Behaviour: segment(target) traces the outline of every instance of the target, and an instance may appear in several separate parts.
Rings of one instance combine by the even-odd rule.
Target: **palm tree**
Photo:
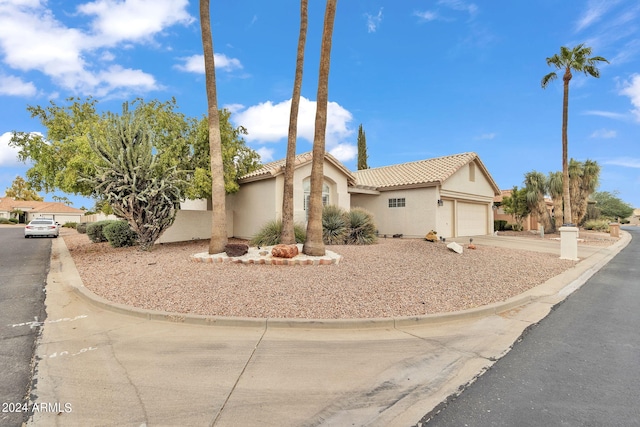
[[[281,243],[286,244],[295,244],[294,221],[293,190],[294,163],[295,161],[297,130],[297,123],[302,82],[303,73],[304,55],[308,22],[308,0],[301,0],[300,21],[300,30],[298,44],[296,66],[293,93],[291,104],[287,151],[284,178],[283,201]]]
[[[592,49],[583,44],[579,44],[572,49],[562,46],[560,49],[560,53],[546,58],[547,65],[552,65],[559,70],[564,70],[563,80],[564,84],[563,105],[562,138],[562,162],[563,184],[563,195],[564,205],[563,214],[565,223],[570,223],[572,219],[569,185],[568,158],[568,143],[567,136],[569,83],[572,78],[572,70],[585,73],[585,75],[599,78],[600,73],[597,67],[598,62],[610,62],[604,58],[599,56],[590,57]],[[558,78],[556,72],[551,72],[543,77],[541,81],[541,85],[543,89],[547,87],[548,83]]]
[[[307,234],[302,253],[313,256],[323,256],[325,252],[322,229],[322,203],[323,167],[325,151],[325,141],[327,117],[328,91],[328,85],[333,28],[338,0],[327,0],[324,20],[324,24],[321,48],[319,77],[317,95],[317,106],[316,111],[314,141],[312,155],[312,167],[310,181],[310,194],[308,212]]]
[[[600,167],[597,162],[588,159],[583,162],[579,162],[571,159],[569,163],[570,187],[571,200],[573,201],[573,223],[580,224],[586,215],[589,196],[595,192],[599,181]]]
[[[217,104],[217,98],[213,42],[211,33],[209,0],[200,0],[200,17],[205,69],[205,76],[208,110],[209,142],[212,183],[212,230],[208,254],[222,253],[227,243],[225,192],[219,112]]]
[[[554,223],[556,231],[562,226],[563,220],[563,204],[562,200],[563,192],[563,182],[561,170],[556,172],[550,172],[547,179],[548,192],[553,202],[554,208]]]
[[[546,207],[545,196],[548,189],[548,183],[544,174],[536,171],[532,171],[525,174],[525,178],[524,182],[526,191],[526,196],[527,202],[531,210],[536,213],[538,220],[543,226],[545,232],[552,232],[552,226],[549,212]]]

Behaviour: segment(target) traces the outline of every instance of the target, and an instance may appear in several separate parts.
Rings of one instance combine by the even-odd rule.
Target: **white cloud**
[[[591,110],[583,112],[586,115],[593,115],[618,120],[627,120],[628,116],[624,114],[613,112],[604,111],[598,110]]]
[[[274,160],[274,149],[263,146],[261,147],[260,147],[255,150],[260,156],[261,161],[262,163],[266,163],[270,162]]]
[[[197,54],[187,57],[180,58],[184,63],[177,65],[174,67],[182,71],[195,73],[204,74],[204,55]],[[243,67],[239,59],[234,58],[230,58],[223,54],[214,53],[214,59],[216,70],[223,70],[229,72],[236,70],[242,69]]]
[[[640,74],[633,74],[629,80],[623,84],[623,88],[619,93],[630,98],[632,104],[635,108],[631,111],[635,117],[635,120],[640,122]]]
[[[604,162],[604,164],[633,168],[637,168],[640,169],[640,158],[622,157],[610,160]]]
[[[478,11],[478,7],[473,3],[469,3],[464,1],[458,0],[440,0],[437,4],[446,6],[454,10],[461,11],[469,13],[472,17],[476,15]]]
[[[418,17],[420,20],[429,22],[434,20],[439,19],[439,15],[435,12],[429,11],[415,11],[413,15]]]
[[[233,122],[237,125],[243,125],[249,133],[244,138],[249,142],[260,143],[279,142],[287,139],[291,104],[291,99],[275,104],[269,101],[242,109],[237,109],[232,117]],[[326,145],[327,151],[335,149],[346,153],[346,148],[341,146],[347,144],[345,140],[349,138],[353,132],[348,126],[353,118],[350,112],[335,102],[329,102],[327,114]],[[301,97],[298,118],[298,138],[304,139],[313,144],[315,126],[316,102]]]
[[[92,24],[95,36],[94,42],[101,46],[117,44],[123,41],[147,41],[168,27],[178,24],[190,25],[195,19],[187,13],[188,0],[96,0],[96,1],[80,5],[77,9],[79,13],[95,17]]]
[[[13,76],[9,76],[0,74],[0,95],[19,96],[32,96],[36,94],[37,90],[35,86],[32,82],[24,82],[21,78]]]
[[[124,87],[128,92],[133,87],[146,91],[159,88],[153,77],[141,70],[124,69],[120,66],[104,71],[100,62],[85,61],[86,57],[94,56],[102,61],[112,62],[116,57],[110,52],[101,50],[119,43],[150,42],[167,28],[177,24],[188,25],[195,20],[187,12],[188,0],[99,0],[79,5],[77,9],[78,14],[93,17],[89,30],[69,27],[55,17],[45,1],[22,0],[13,2],[0,1],[0,50],[4,55],[4,63],[14,69],[24,71],[38,71],[51,78],[54,83],[66,89],[86,95],[95,95],[106,90],[119,91]],[[125,76],[133,78],[133,82],[127,81]]]
[[[486,134],[482,134],[476,137],[475,139],[484,140],[493,140],[496,136],[498,134],[494,133],[484,133]]]
[[[357,148],[354,144],[342,143],[333,148],[329,150],[329,153],[338,159],[339,161],[344,162],[352,160],[356,158],[357,154]]]
[[[367,19],[367,24],[368,32],[371,33],[376,32],[378,27],[381,23],[383,18],[383,13],[382,15],[383,8],[380,8],[380,9],[376,15],[366,14],[365,15]]]
[[[586,28],[599,21],[602,17],[611,7],[615,5],[619,1],[609,0],[590,0],[588,3],[587,8],[577,22],[575,31],[578,32]]]
[[[594,138],[607,139],[615,138],[617,136],[617,132],[614,130],[602,129],[601,129],[594,131],[590,136],[590,138]]]

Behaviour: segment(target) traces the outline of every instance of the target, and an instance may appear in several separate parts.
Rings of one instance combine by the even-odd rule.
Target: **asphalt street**
[[[623,228],[633,236],[632,242],[577,291],[555,308],[549,316],[528,330],[510,352],[474,383],[430,420],[426,425],[433,426],[629,426],[640,425],[640,316],[640,283],[638,279],[640,255],[640,229],[633,227]],[[421,423],[425,423],[433,413],[422,419]]]
[[[27,418],[27,400],[32,374],[32,362],[36,339],[46,315],[44,307],[46,279],[50,264],[51,238],[40,238],[24,239],[23,227],[0,227],[0,412],[0,426],[20,426]]]

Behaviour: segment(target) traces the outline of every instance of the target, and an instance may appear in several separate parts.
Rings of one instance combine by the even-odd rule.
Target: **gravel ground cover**
[[[85,286],[93,292],[111,301],[141,308],[191,314],[269,318],[305,318],[328,319],[385,317],[419,315],[457,311],[506,300],[542,283],[575,265],[576,261],[560,260],[557,255],[498,248],[480,245],[474,250],[465,249],[463,254],[452,253],[442,242],[432,243],[417,239],[380,239],[378,244],[367,246],[326,246],[344,257],[338,265],[304,266],[248,265],[227,263],[209,264],[192,262],[189,256],[209,249],[207,240],[157,245],[152,252],[141,252],[134,248],[113,248],[107,243],[96,244],[74,230],[64,230],[62,234]],[[581,232],[586,244],[608,245],[615,241],[603,233],[591,239]]]

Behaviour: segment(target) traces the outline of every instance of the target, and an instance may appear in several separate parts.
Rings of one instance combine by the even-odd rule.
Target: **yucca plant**
[[[366,210],[361,208],[355,208],[348,212],[348,219],[349,231],[347,239],[347,244],[366,245],[377,242],[376,229],[372,214]]]
[[[266,223],[251,240],[250,243],[253,246],[272,246],[280,243],[280,239],[282,231],[282,220],[274,220]],[[304,226],[296,223],[294,226],[294,231],[296,243],[303,243],[305,240],[306,234]]]
[[[346,212],[340,207],[333,205],[328,205],[323,208],[322,216],[323,238],[324,243],[328,245],[333,245],[344,244],[349,233],[348,226],[348,217]]]

